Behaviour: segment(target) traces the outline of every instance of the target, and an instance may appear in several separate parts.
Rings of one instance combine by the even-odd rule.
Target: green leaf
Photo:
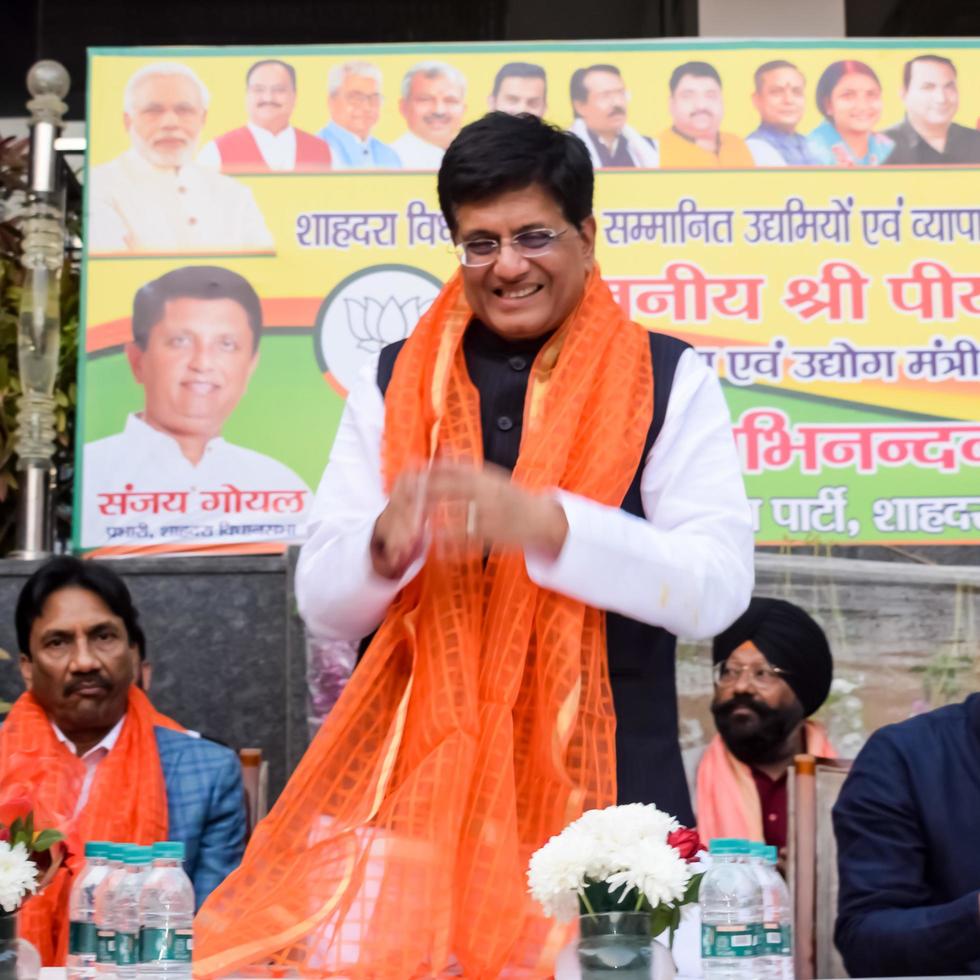
[[[651,936],[655,938],[660,935],[663,931],[669,928],[672,920],[670,907],[660,903],[653,911],[651,915]]]
[[[699,894],[700,884],[705,872],[701,872],[692,876],[685,891],[681,904],[685,904],[697,902]]]
[[[33,851],[45,851],[55,844],[65,839],[65,835],[55,829],[49,828],[39,833],[33,841]]]

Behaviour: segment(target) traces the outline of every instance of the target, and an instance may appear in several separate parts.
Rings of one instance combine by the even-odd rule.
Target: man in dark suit
[[[875,732],[857,758],[833,810],[839,865],[839,904],[835,940],[851,976],[955,975],[980,973],[980,692],[960,704],[947,706]]]

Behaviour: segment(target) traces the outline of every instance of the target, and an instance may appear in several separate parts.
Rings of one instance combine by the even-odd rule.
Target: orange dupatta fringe
[[[696,789],[697,827],[700,838],[707,844],[714,838],[736,837],[760,842],[765,840],[760,800],[749,766],[739,761],[729,752],[720,735],[716,734],[705,751],[697,770]],[[807,720],[804,727],[806,750],[808,754],[828,758],[837,758],[837,753],[829,741],[825,728],[819,723]]]
[[[546,919],[527,894],[525,873],[530,854],[586,809],[615,803],[615,720],[607,672],[604,613],[532,584],[521,552],[493,550],[485,564],[478,550],[429,557],[419,575],[399,593],[362,661],[272,811],[257,829],[241,866],[209,898],[196,921],[195,976],[215,976],[251,963],[274,961],[312,974],[392,980],[460,974],[473,980],[510,976],[547,977],[569,930]],[[647,331],[626,319],[595,270],[577,309],[537,356],[529,383],[522,443],[513,479],[532,491],[558,486],[614,507],[620,504],[640,464],[652,413],[652,374]],[[471,316],[458,275],[448,283],[403,347],[387,394],[383,462],[385,483],[435,457],[480,463],[482,451],[478,393],[468,377],[460,343]]]
[[[86,772],[85,764],[56,737],[49,716],[29,692],[20,695],[0,728],[0,802],[26,798],[33,804],[35,828],[61,830],[67,837],[70,856],[43,892],[28,899],[20,909],[19,932],[39,949],[44,966],[64,966],[68,939],[68,900],[72,877],[84,864],[84,843],[92,839],[149,844],[167,837],[167,797],[153,727],[183,728],[156,710],[141,690],[130,687],[126,718],[115,746],[98,765],[86,804],[77,818],[73,817]]]

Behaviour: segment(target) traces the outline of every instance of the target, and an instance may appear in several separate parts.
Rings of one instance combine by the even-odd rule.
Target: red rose
[[[704,849],[696,830],[682,827],[668,834],[667,844],[676,849],[683,860],[690,862],[694,860],[699,852]]]

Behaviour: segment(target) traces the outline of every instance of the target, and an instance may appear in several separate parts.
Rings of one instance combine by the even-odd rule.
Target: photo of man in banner
[[[196,544],[298,538],[311,493],[304,481],[286,465],[264,454],[227,442],[221,435],[224,424],[242,398],[258,362],[263,313],[259,299],[249,282],[235,272],[216,266],[185,266],[171,271],[141,287],[133,298],[132,339],[124,350],[135,380],[144,390],[144,409],[128,416],[123,431],[85,445],[83,469],[83,543],[86,548],[141,543],[178,544],[192,539]]]

